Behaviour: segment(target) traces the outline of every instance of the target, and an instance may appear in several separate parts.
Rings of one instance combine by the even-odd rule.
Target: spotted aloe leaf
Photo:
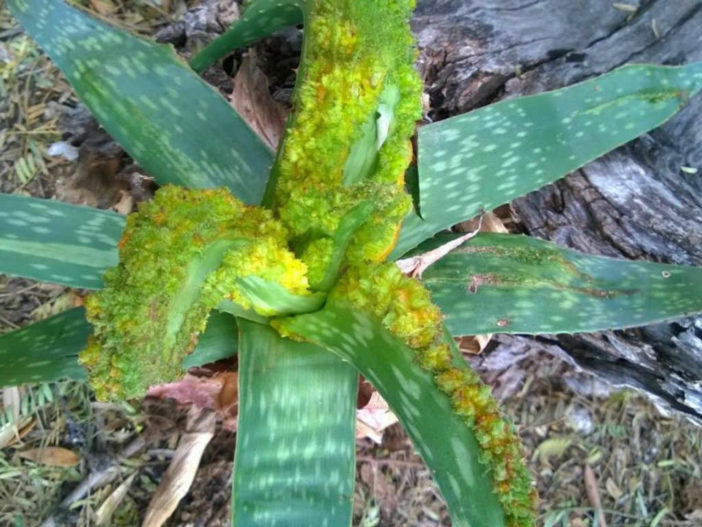
[[[355,366],[377,389],[397,416],[412,439],[415,446],[429,467],[448,505],[454,527],[485,526],[498,527],[506,525],[505,514],[497,497],[493,492],[493,475],[491,470],[479,460],[483,458],[473,430],[454,410],[448,396],[438,388],[431,372],[420,367],[414,352],[379,323],[362,312],[350,310],[342,305],[330,303],[318,312],[290,318],[280,322],[285,330],[328,349]]]
[[[0,193],[0,272],[48,282],[58,283],[78,288],[95,289],[102,287],[102,277],[105,270],[117,264],[117,245],[125,224],[125,219],[116,213],[49,200]]]
[[[258,203],[263,192],[273,155],[224,98],[197,76],[169,47],[143,40],[93,18],[80,10],[70,7],[60,0],[9,0],[8,5],[22,25],[37,41],[61,70],[80,97],[114,139],[160,183],[173,183],[196,188],[228,186],[234,194],[247,203]]]
[[[637,261],[628,261],[578,253],[539,239],[519,235],[481,234],[434,264],[424,273],[423,281],[432,293],[432,300],[442,308],[448,328],[455,335],[468,335],[495,332],[536,334],[540,333],[587,332],[640,325],[702,311],[702,268]],[[447,235],[438,237],[422,247],[428,248],[452,237]]]
[[[254,526],[259,527],[283,525],[338,526],[350,525],[352,514],[355,446],[354,433],[357,374],[351,366],[334,355],[313,345],[284,339],[268,326],[241,320],[239,351],[239,412],[233,488],[233,525],[240,527]]]
[[[605,75],[559,90],[502,102],[423,127],[419,130],[418,147],[419,216],[412,213],[406,220],[393,256],[398,257],[435,233],[476,215],[482,210],[490,210],[560,178],[611,150],[660,125],[676,113],[688,99],[702,88],[702,61],[679,67],[644,65],[625,66]]]
[[[236,319],[229,314],[213,311],[208,318],[206,329],[200,336],[195,350],[189,355],[184,358],[183,365],[187,368],[196,367],[234,356],[237,352],[238,348],[238,330]]]
[[[239,19],[235,21],[229,29],[192,58],[189,65],[196,71],[201,71],[232,51],[238,48],[246,46],[283,28],[302,23],[303,15],[302,8],[306,0],[253,0],[249,1]]]
[[[78,364],[77,357],[78,353],[84,346],[91,329],[85,318],[84,309],[75,308],[22,329],[0,336],[0,386],[13,385],[29,382],[40,382],[64,378],[83,379],[87,378],[86,371]]]
[[[84,308],[75,308],[19,330],[0,336],[0,387],[31,382],[53,381],[67,378],[76,379],[87,379],[87,371],[78,363],[77,356],[85,346],[91,327],[85,318]],[[234,355],[237,350],[237,327],[234,317],[226,314],[214,312],[208,321],[207,329],[201,336],[197,347],[184,361],[184,367],[192,367],[216,361]]]

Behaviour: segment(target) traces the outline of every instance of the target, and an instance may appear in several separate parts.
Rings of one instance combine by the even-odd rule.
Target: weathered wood
[[[571,1],[562,0],[419,0],[414,27],[421,49],[420,65],[431,97],[430,118],[438,119],[498,100],[562,87],[611,70],[627,62],[678,64],[702,59],[702,0],[641,0],[635,13],[616,8],[610,0]],[[513,217],[523,231],[584,252],[689,265],[702,265],[702,97],[697,96],[670,123],[590,164],[565,179],[512,203]],[[633,330],[583,335],[559,335],[547,338],[500,337],[497,354],[534,347],[563,357],[611,384],[631,386],[653,397],[658,403],[702,423],[702,316]],[[680,169],[684,166],[699,168],[695,175]]]

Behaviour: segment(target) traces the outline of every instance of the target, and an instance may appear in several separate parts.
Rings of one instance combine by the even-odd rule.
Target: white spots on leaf
[[[651,120],[649,115],[636,116],[651,107],[652,100],[638,100],[635,107],[625,101],[629,88],[619,94],[609,88],[614,81],[607,77],[548,94],[502,103],[425,127],[420,135],[420,174],[442,173],[442,178],[420,177],[420,204],[425,221],[443,228],[474,215],[482,207],[488,209],[534,189],[549,181],[556,179],[588,160],[604,153],[602,143],[614,146],[630,138],[633,131],[648,124],[637,124],[636,119]],[[549,98],[560,99],[556,106],[562,110],[554,125],[542,122],[542,106],[548,103]],[[457,182],[479,183],[479,188],[475,192],[451,193],[451,203],[460,205],[459,209],[446,206],[445,191],[465,188],[451,183]],[[426,154],[422,147],[427,144],[435,165],[429,168],[423,161]],[[588,136],[593,133],[603,136],[601,141],[588,142]],[[528,151],[518,139],[531,137]],[[621,121],[629,121],[622,125],[610,126],[611,117]],[[541,130],[535,136],[528,130],[537,123]],[[578,109],[584,100],[592,108],[584,112]],[[571,150],[572,140],[578,140],[579,148],[577,152]],[[526,177],[522,170],[522,166],[531,171],[531,177]],[[493,153],[498,151],[502,154],[496,159]],[[583,94],[594,90],[595,94],[588,96]],[[510,195],[496,195],[509,190]],[[435,130],[435,137],[431,139],[431,130]],[[649,70],[640,68],[637,74]],[[617,72],[610,75],[623,75]]]

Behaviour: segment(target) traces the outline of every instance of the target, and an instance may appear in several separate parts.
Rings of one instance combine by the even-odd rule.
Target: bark
[[[607,72],[630,61],[675,64],[702,60],[702,0],[646,0],[626,2],[637,6],[636,13],[616,8],[610,0],[575,2],[568,0],[419,0],[413,25],[421,49],[420,64],[431,100],[430,118],[439,119],[501,99],[559,88]],[[522,231],[587,253],[702,266],[702,96],[697,96],[669,123],[571,174],[565,179],[513,202],[513,217]],[[524,357],[524,349],[540,350],[559,356],[614,385],[629,386],[648,394],[661,406],[702,423],[702,316],[632,330],[530,338],[501,336],[493,353]],[[701,171],[693,175],[681,170],[682,166],[696,167]]]

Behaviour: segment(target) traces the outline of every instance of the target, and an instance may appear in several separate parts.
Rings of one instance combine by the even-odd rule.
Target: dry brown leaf
[[[614,500],[618,500],[622,496],[623,492],[616,484],[612,478],[607,478],[605,483],[605,487],[607,491]]]
[[[58,467],[72,467],[77,465],[81,459],[79,455],[72,451],[61,447],[47,447],[34,449],[18,452],[18,456],[41,464]]]
[[[364,407],[357,410],[356,417],[356,439],[369,438],[378,444],[381,444],[384,430],[390,426],[398,422],[398,418],[391,412],[387,403],[378,392],[373,392],[368,402]]]
[[[493,334],[486,334],[484,335],[480,335],[460,337],[458,339],[459,347],[462,352],[472,355],[479,355],[487,346],[492,338]]]
[[[134,198],[131,193],[125,190],[118,190],[117,193],[116,201],[111,208],[116,212],[120,214],[125,216],[129,214],[135,210],[135,202]]]
[[[238,372],[220,372],[214,376],[214,379],[221,383],[222,387],[218,395],[217,399],[219,411],[226,411],[238,403]]]
[[[37,425],[37,420],[32,416],[26,416],[20,419],[20,423],[18,427],[19,428],[19,432],[17,441],[19,441],[28,435]],[[14,441],[10,443],[11,445]]]
[[[102,15],[109,15],[117,11],[117,7],[113,4],[105,0],[90,0],[91,7],[97,12]]]
[[[509,231],[505,225],[505,223],[498,215],[493,212],[485,212],[483,215],[460,223],[456,226],[456,232],[471,232],[480,227],[480,232],[495,233],[508,233]]]
[[[207,377],[200,377],[190,374],[186,374],[184,378],[175,382],[157,385],[150,388],[147,393],[148,396],[173,399],[180,404],[190,405],[194,405],[200,408],[206,408],[215,409],[217,406],[217,401],[218,395],[222,388],[222,384],[215,379]]]
[[[0,428],[0,450],[19,442],[24,437],[36,426],[36,420],[31,416],[23,416],[15,423],[8,424]]]
[[[276,150],[284,131],[287,110],[271,96],[268,87],[268,80],[265,75],[256,64],[255,55],[249,52],[244,57],[241,65],[233,81],[234,89],[230,99],[233,106],[254,131],[272,150]]]
[[[188,373],[181,381],[154,386],[149,389],[147,394],[153,397],[173,399],[182,405],[193,405],[199,408],[214,410],[221,421],[224,428],[232,431],[236,431],[238,408],[238,376],[237,372],[227,371],[221,371],[211,377],[199,377]]]
[[[586,493],[591,504],[598,513],[599,517],[599,525],[602,527],[607,527],[607,525],[602,508],[601,502],[598,489],[597,479],[592,468],[587,464],[585,464],[584,471],[584,481]]]
[[[148,507],[142,527],[160,527],[171,515],[180,501],[189,491],[200,463],[205,448],[214,435],[215,425],[215,414],[209,411],[205,414],[199,413],[199,410],[193,410],[198,412],[187,432],[182,435],[172,460]]]
[[[110,525],[112,515],[116,509],[121,503],[129,490],[137,472],[134,472],[106,498],[95,513],[95,524],[98,526]]]
[[[120,191],[129,191],[129,183],[117,177],[123,165],[123,160],[119,152],[101,150],[101,146],[86,142],[80,147],[80,157],[75,167],[75,171],[67,177],[56,179],[56,198],[60,200],[75,204],[101,208],[109,208],[117,201]]]

